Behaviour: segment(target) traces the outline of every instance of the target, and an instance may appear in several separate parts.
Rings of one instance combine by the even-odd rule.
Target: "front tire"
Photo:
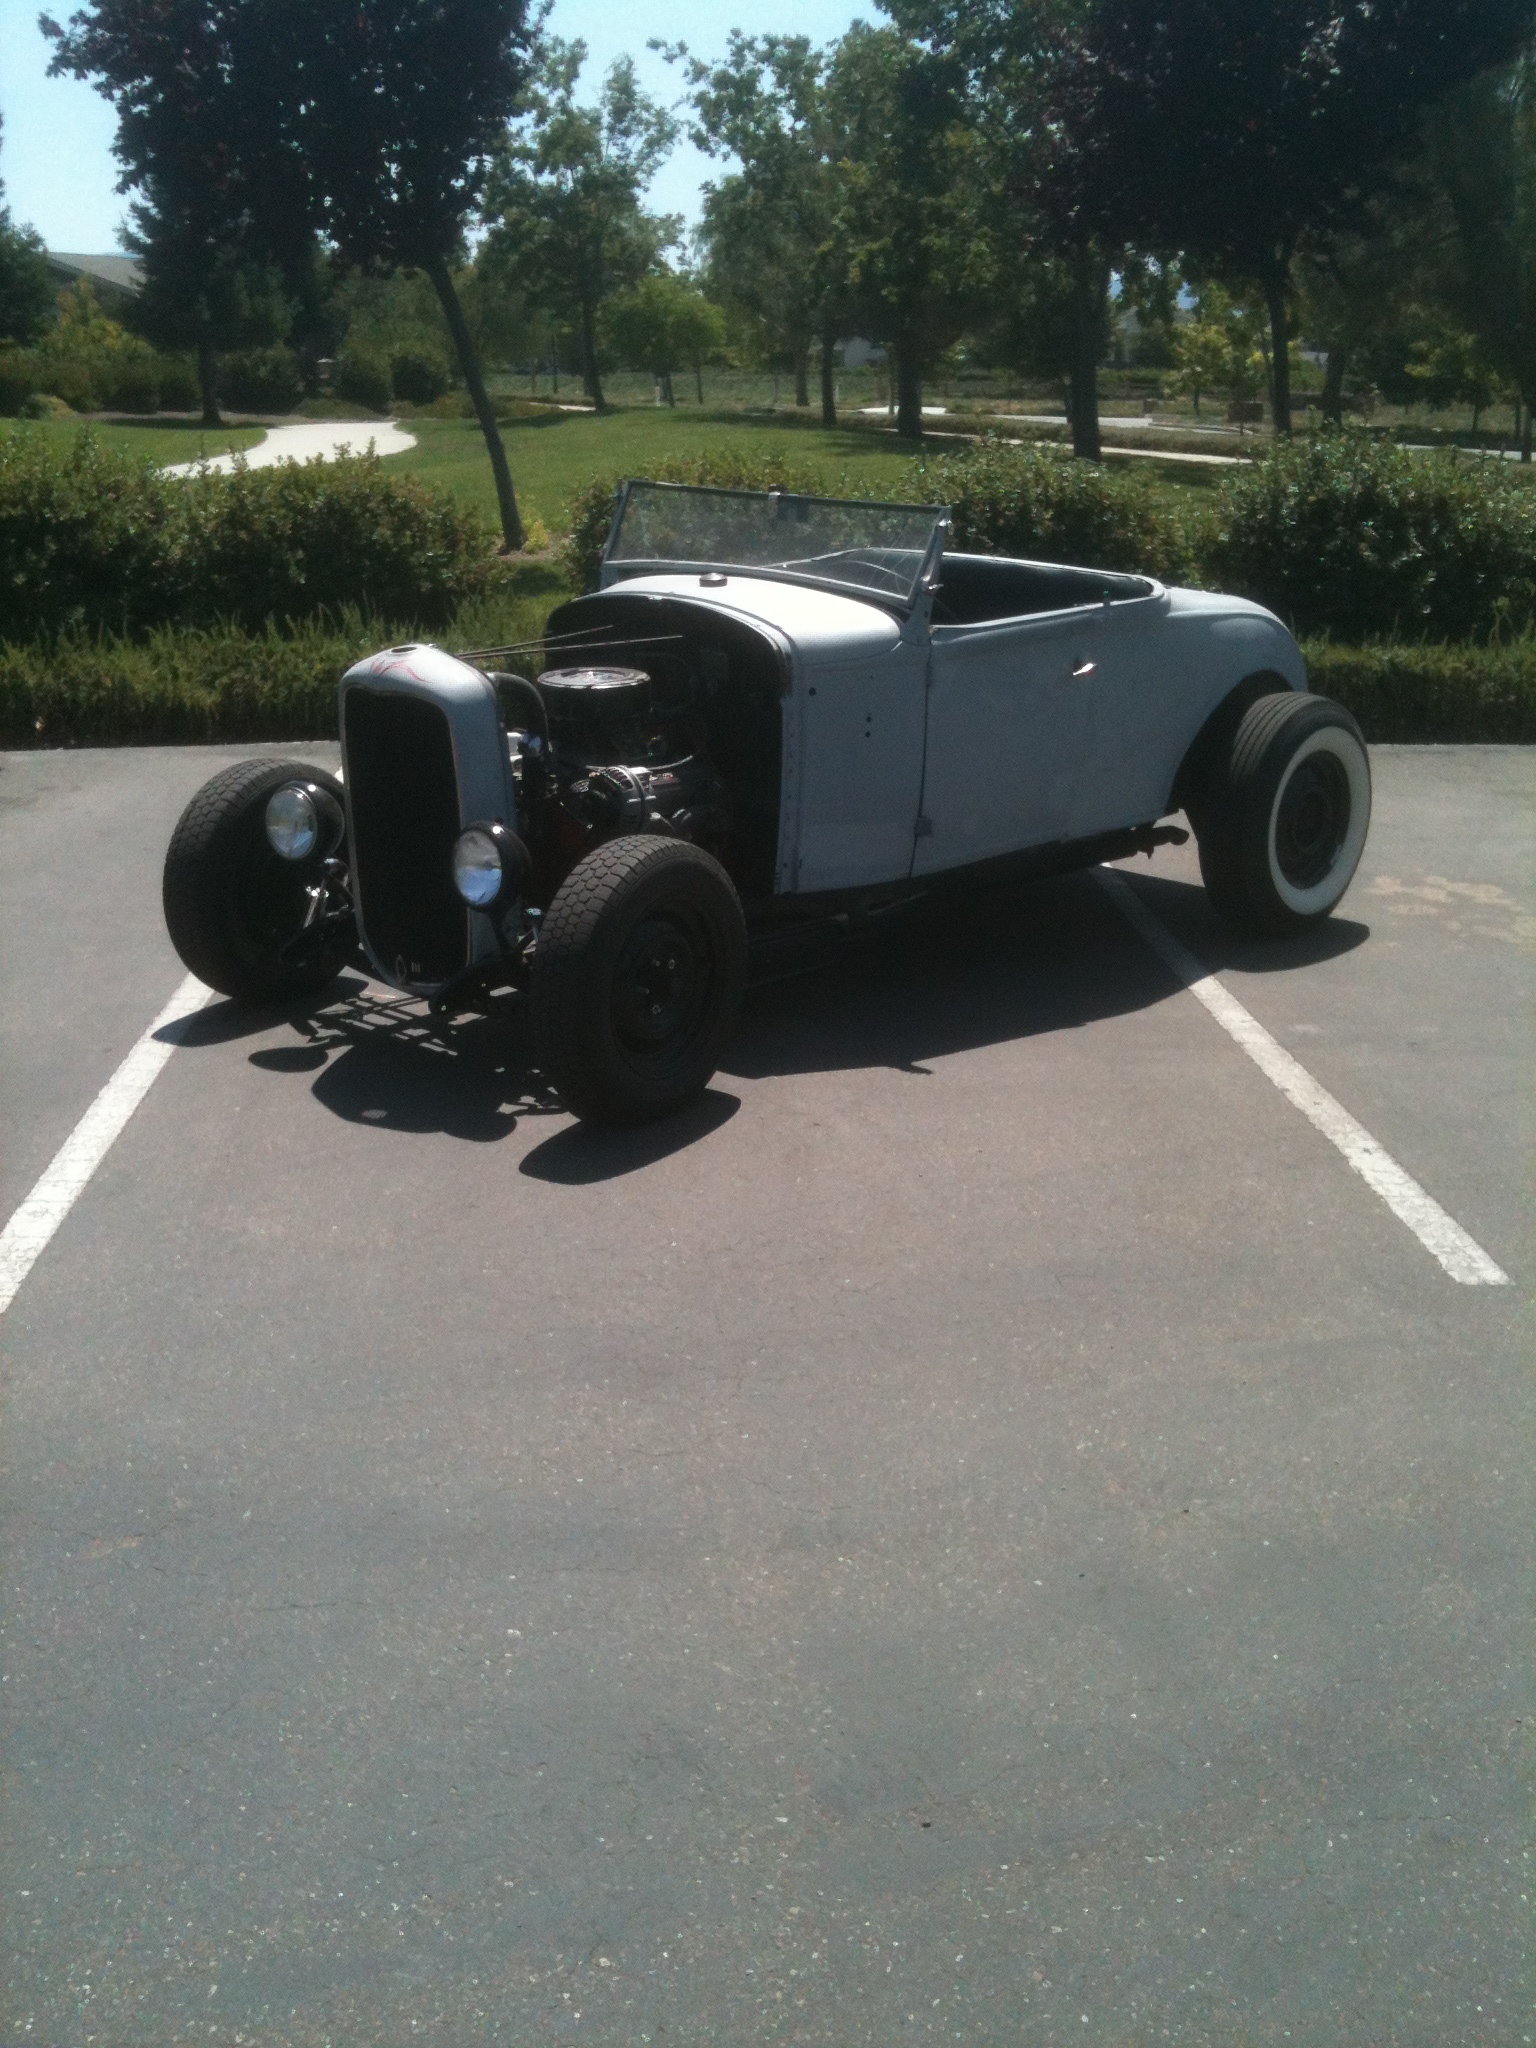
[[[746,979],[747,933],[737,893],[719,862],[693,844],[658,837],[628,836],[608,841],[584,857],[562,883],[542,921],[531,972],[532,1016],[539,1064],[574,1114],[596,1124],[630,1125],[667,1115],[697,1096],[709,1083],[739,1010]]]
[[[320,878],[320,858],[295,863],[282,859],[268,843],[265,826],[266,805],[274,790],[290,780],[317,784],[343,803],[342,785],[326,772],[294,762],[247,761],[220,771],[191,799],[174,830],[165,861],[162,890],[165,919],[172,942],[187,968],[216,991],[244,1003],[269,1004],[291,1001],[318,992],[334,980],[352,951],[349,938],[335,938],[313,956],[298,961],[285,957],[284,948],[300,932],[309,904],[308,889]]]
[[[1247,932],[1275,934],[1302,928],[1331,914],[1352,881],[1364,847],[1371,810],[1371,774],[1364,739],[1353,716],[1340,704],[1305,693],[1283,692],[1261,697],[1242,715],[1225,761],[1219,764],[1193,815],[1203,881],[1214,906],[1229,923]]]

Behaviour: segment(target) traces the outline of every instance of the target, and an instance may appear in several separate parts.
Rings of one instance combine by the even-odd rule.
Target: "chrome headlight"
[[[266,836],[273,850],[283,859],[296,862],[306,860],[316,847],[320,831],[320,821],[315,804],[308,790],[297,782],[279,786],[268,800],[265,817]]]
[[[318,849],[324,856],[334,853],[345,833],[345,818],[340,806],[328,790],[317,784],[294,781],[280,785],[269,798],[265,814],[265,829],[268,843],[281,858],[294,862],[307,861]]]
[[[471,908],[488,913],[500,907],[520,891],[531,866],[530,856],[519,837],[498,821],[470,826],[458,837],[452,852],[452,872],[455,889],[464,903]]]

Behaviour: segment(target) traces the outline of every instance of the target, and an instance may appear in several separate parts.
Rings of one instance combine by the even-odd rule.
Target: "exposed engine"
[[[639,668],[585,666],[547,670],[539,676],[536,690],[523,679],[497,675],[508,725],[514,732],[514,771],[520,781],[521,812],[536,859],[555,879],[601,841],[623,834],[654,833],[686,839],[723,858],[732,832],[727,785],[708,758],[688,679],[670,691],[661,677]]]

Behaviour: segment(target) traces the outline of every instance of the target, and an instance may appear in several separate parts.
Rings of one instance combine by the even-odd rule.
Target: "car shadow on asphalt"
[[[734,1116],[741,1105],[738,1097],[712,1087],[702,1097],[663,1121],[631,1129],[607,1130],[580,1124],[565,1127],[539,1143],[521,1161],[519,1171],[528,1177],[560,1185],[579,1186],[596,1184],[647,1168],[713,1134]]]
[[[881,929],[845,942],[842,958],[816,975],[814,994],[805,979],[787,976],[749,991],[741,1027],[721,1063],[721,1073],[747,1078],[881,1066],[922,1076],[931,1060],[995,1044],[1082,1026],[1159,1004],[1178,990],[1168,970],[1126,923],[1089,873],[1048,881],[927,898]],[[1354,949],[1369,935],[1367,927],[1339,918],[1285,940],[1241,941],[1220,925],[1200,886],[1138,874],[1134,885],[1147,903],[1210,966],[1279,972],[1303,968]]]
[[[212,1004],[186,1025],[179,1042],[186,1047],[222,1045],[287,1027],[295,1034],[294,1042],[262,1045],[248,1055],[251,1065],[268,1072],[314,1076],[310,1089],[316,1100],[341,1119],[384,1130],[418,1134],[439,1133],[470,1142],[493,1142],[510,1134],[524,1117],[562,1114],[560,1103],[534,1067],[526,1017],[517,1007],[437,1021],[420,1002],[348,974],[320,1002],[256,1009],[225,1002]]]
[[[1165,1001],[1179,986],[1088,873],[992,890],[936,894],[857,930],[822,925],[775,949],[749,988],[739,1028],[721,1060],[720,1076],[745,1078],[883,1067],[922,1077],[933,1059],[1126,1015]],[[422,1003],[348,973],[322,1003],[258,1010],[215,1002],[178,1030],[184,1047],[222,1045],[289,1027],[293,1042],[261,1045],[247,1056],[264,1071],[310,1077],[314,1099],[343,1120],[385,1130],[495,1143],[528,1118],[566,1114],[536,1066],[526,1007],[499,1003],[491,1014],[435,1020]],[[718,1085],[681,1113],[641,1129],[610,1131],[568,1124],[533,1147],[519,1164],[523,1175],[561,1185],[588,1185],[634,1173],[711,1136],[736,1114],[738,1099]],[[1247,941],[1228,932],[1196,884],[1140,872],[1133,884],[1146,903],[1210,968],[1277,973],[1304,969],[1353,950],[1369,935],[1367,926],[1338,917],[1290,938]]]

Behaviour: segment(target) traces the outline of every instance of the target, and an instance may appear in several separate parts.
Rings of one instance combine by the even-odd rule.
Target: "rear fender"
[[[1183,809],[1195,823],[1203,792],[1207,789],[1217,767],[1229,751],[1238,726],[1247,709],[1261,697],[1295,688],[1292,682],[1281,673],[1272,670],[1256,672],[1244,678],[1221,701],[1209,715],[1186,752],[1176,772],[1163,814]]]

